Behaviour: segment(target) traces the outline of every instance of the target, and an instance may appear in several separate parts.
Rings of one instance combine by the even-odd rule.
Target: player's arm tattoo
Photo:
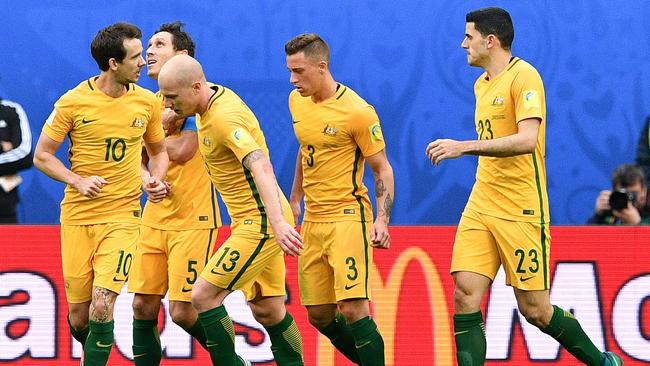
[[[382,179],[379,179],[375,181],[375,196],[378,198],[383,196],[387,189],[386,188],[384,183]]]
[[[379,204],[381,196],[382,198],[386,193],[386,197],[384,201],[383,207],[378,207],[378,216],[386,216],[386,218],[390,218],[391,213],[393,205],[393,200],[389,193],[387,193],[387,189],[383,180],[384,179],[377,179],[375,182],[375,197],[376,195],[378,206]]]
[[[384,207],[383,209],[385,213],[387,218],[389,218],[391,215],[392,210],[393,206],[393,200],[389,193],[387,196],[384,203]]]
[[[98,287],[93,288],[92,303],[90,307],[90,319],[97,322],[103,323],[108,322],[111,315],[113,311],[114,303],[116,298],[116,294],[109,290],[104,288]]]
[[[262,151],[258,149],[251,152],[244,157],[243,162],[242,162],[245,167],[250,170],[253,163],[261,159],[265,156],[263,152]]]

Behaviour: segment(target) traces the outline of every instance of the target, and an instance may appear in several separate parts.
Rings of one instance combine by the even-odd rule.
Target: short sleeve
[[[257,150],[262,150],[246,127],[240,124],[233,122],[228,122],[223,125],[224,140],[223,140],[226,147],[233,151],[239,161],[242,161],[251,152]]]
[[[545,95],[542,81],[540,75],[532,68],[530,69],[524,69],[519,72],[513,81],[512,90],[512,95],[515,105],[515,114],[517,122],[531,118],[537,118],[542,119],[544,114],[543,110],[545,103]]]
[[[48,137],[57,142],[63,142],[68,133],[72,130],[74,123],[74,118],[70,112],[71,108],[67,106],[64,100],[61,99],[55,103],[54,108],[46,120],[42,130]]]
[[[186,117],[182,128],[181,131],[191,131],[196,132],[198,131],[196,123],[196,117],[194,116],[188,116],[190,117]]]
[[[361,151],[364,157],[371,156],[385,148],[385,144],[379,120],[374,108],[372,106],[368,105],[354,114],[353,118],[351,120],[352,125],[351,131],[354,139]]]
[[[164,139],[165,135],[162,126],[162,110],[160,107],[158,100],[154,98],[152,100],[151,113],[149,121],[148,121],[145,133],[143,137],[147,143],[155,143],[160,141]]]

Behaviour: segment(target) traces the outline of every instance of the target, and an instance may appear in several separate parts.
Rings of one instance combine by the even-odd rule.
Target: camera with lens
[[[625,188],[621,188],[612,192],[609,198],[609,204],[612,210],[620,210],[624,209],[628,206],[628,202],[634,202],[636,199],[636,192],[628,192]]]

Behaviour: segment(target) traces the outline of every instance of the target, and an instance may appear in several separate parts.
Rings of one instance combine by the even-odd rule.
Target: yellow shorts
[[[481,214],[475,211],[465,209],[457,229],[453,251],[451,267],[451,273],[460,271],[475,272],[494,279],[500,265],[503,264],[506,277],[506,284],[522,290],[547,290],[550,286],[549,270],[550,250],[550,233],[548,224],[512,221]]]
[[[259,297],[282,296],[286,295],[285,282],[285,270],[284,253],[276,242],[274,237],[264,236],[263,234],[241,230],[234,230],[231,235],[217,250],[201,273],[201,277],[217,287],[233,291],[242,290],[249,301]]]
[[[212,253],[217,235],[217,229],[183,230],[179,231],[169,230],[161,230],[142,225],[140,239],[134,257],[134,265],[129,277],[128,286],[128,291],[134,293],[164,296],[169,289],[169,300],[191,302],[191,292],[193,285],[207,263]]]
[[[340,222],[304,222],[301,229],[301,235],[303,239],[304,249],[299,259],[299,284],[301,301],[303,305],[313,305],[332,304],[342,300],[360,298],[370,299],[369,277],[369,265],[373,259],[372,249],[369,244],[370,230],[372,223],[368,222],[342,221]]]
[[[119,294],[133,263],[133,255],[139,236],[139,223],[107,223],[106,224],[84,225],[67,225],[61,224],[61,247],[63,272],[67,301],[71,303],[81,303],[92,300],[92,287],[101,287]]]

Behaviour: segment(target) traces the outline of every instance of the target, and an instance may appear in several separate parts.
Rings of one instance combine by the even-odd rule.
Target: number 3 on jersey
[[[306,162],[306,163],[308,167],[313,167],[314,165],[314,159],[315,147],[312,145],[307,145],[308,155]]]
[[[488,139],[494,139],[491,123],[489,119],[484,120],[486,121],[480,120],[478,122],[478,126],[479,140]]]

